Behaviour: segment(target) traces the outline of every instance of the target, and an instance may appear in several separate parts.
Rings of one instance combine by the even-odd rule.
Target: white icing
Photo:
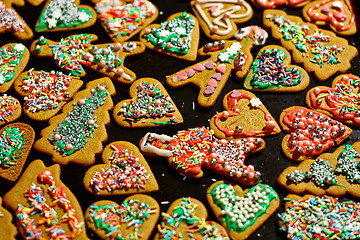
[[[234,35],[234,37],[240,41],[241,40],[245,37],[249,36],[252,30],[254,32],[253,43],[255,45],[264,45],[268,37],[268,33],[262,28],[258,26],[253,25],[251,26],[245,27],[238,30]],[[261,37],[263,38],[260,38]]]
[[[149,138],[151,138],[159,140],[163,143],[171,141],[173,138],[164,134],[149,133],[148,132],[140,142],[140,150],[143,152],[147,153],[154,154],[161,157],[171,157],[173,156],[173,152],[169,150],[160,149],[148,143],[150,141]]]

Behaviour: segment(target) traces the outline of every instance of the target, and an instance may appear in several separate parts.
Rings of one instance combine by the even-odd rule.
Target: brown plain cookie
[[[1,96],[0,97],[0,126],[1,126],[8,123],[13,122],[20,118],[21,114],[22,114],[21,105],[19,101],[15,98],[6,94],[5,94]]]
[[[123,127],[131,128],[152,127],[161,127],[175,125],[183,123],[183,119],[181,114],[165,88],[161,83],[161,82],[153,78],[142,78],[133,82],[129,90],[130,99],[123,100],[116,104],[113,111],[113,117],[116,123]]]
[[[102,239],[149,239],[152,232],[155,227],[160,215],[160,206],[154,198],[143,194],[135,194],[128,197],[120,204],[109,200],[101,200],[96,202],[89,206],[85,213],[86,222],[88,227]]]
[[[25,239],[30,236],[39,235],[46,239],[50,238],[55,236],[80,240],[80,239],[87,240],[86,232],[82,210],[76,198],[70,190],[64,185],[60,179],[60,167],[57,163],[47,168],[41,160],[34,160],[28,167],[14,187],[4,195],[4,205],[12,211],[16,217],[16,225],[21,236]],[[49,235],[53,233],[53,236]]]
[[[33,129],[30,125],[23,123],[16,122],[7,125],[0,130],[0,139],[2,150],[6,151],[6,154],[0,153],[0,177],[1,177],[9,181],[16,181],[20,175],[23,167],[33,145],[35,137],[35,133]],[[9,153],[9,156],[5,155]]]
[[[75,94],[72,101],[68,102],[62,109],[61,113],[49,119],[49,126],[42,130],[40,134],[41,138],[35,142],[34,147],[37,151],[51,156],[54,163],[58,163],[61,165],[65,165],[72,163],[84,166],[90,166],[94,164],[95,160],[95,155],[100,153],[103,149],[102,142],[107,141],[107,132],[105,126],[110,123],[110,117],[108,111],[113,108],[113,104],[111,96],[115,95],[115,89],[111,80],[105,77],[88,82],[85,89]]]
[[[13,217],[11,213],[4,208],[2,206],[2,199],[0,196],[0,229],[1,233],[0,236],[0,240],[13,240],[17,239],[15,238],[17,234],[17,229],[12,223]]]

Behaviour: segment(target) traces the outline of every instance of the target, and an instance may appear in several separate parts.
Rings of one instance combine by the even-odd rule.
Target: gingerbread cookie
[[[207,37],[214,40],[223,40],[231,38],[237,30],[237,25],[248,21],[253,15],[253,11],[251,6],[248,2],[244,1],[234,0],[191,0],[190,5],[196,16],[199,21],[200,26]]]
[[[326,196],[318,197],[311,195],[300,196],[291,194],[285,197],[285,212],[279,214],[279,218],[280,231],[287,231],[287,239],[295,240],[302,239],[334,239],[338,238],[351,239],[358,239],[359,235],[358,231],[358,227],[360,223],[359,219],[360,203],[352,201],[345,201],[341,202],[336,198]]]
[[[350,62],[358,55],[358,51],[356,47],[350,45],[346,39],[338,37],[331,31],[319,29],[316,25],[309,23],[304,23],[300,17],[288,15],[283,11],[279,10],[270,10],[268,9],[264,11],[263,18],[263,22],[266,27],[271,29],[272,35],[276,40],[280,40],[282,46],[291,52],[294,62],[298,64],[302,64],[308,73],[314,73],[315,77],[320,81],[326,81],[332,76],[337,73],[344,73],[348,71],[351,66]]]
[[[174,125],[183,123],[183,119],[180,112],[162,84],[158,80],[151,78],[142,78],[135,81],[130,87],[129,92],[131,99],[127,99],[119,102],[114,108],[113,112],[113,116],[116,123],[123,127],[133,128],[144,127],[160,127]]]
[[[284,131],[288,133],[283,139],[281,145],[282,150],[286,157],[294,161],[302,161],[306,159],[315,157],[325,152],[334,146],[339,144],[349,137],[352,133],[352,129],[325,115],[316,111],[299,106],[294,106],[283,110],[280,116],[280,124]]]
[[[251,1],[253,5],[259,8],[269,9],[273,8],[277,8],[281,6],[286,6],[295,8],[296,7],[301,7],[303,6],[311,0],[253,0]]]
[[[140,41],[145,44],[146,47],[152,50],[159,52],[168,56],[179,58],[185,60],[192,61],[196,60],[199,41],[199,25],[198,21],[194,16],[189,13],[185,12],[182,12],[171,15],[166,21],[159,24],[153,24],[148,26],[140,32]]]
[[[253,187],[244,191],[240,186],[224,181],[217,181],[211,185],[208,189],[206,196],[209,204],[216,217],[226,229],[231,239],[246,239],[268,219],[277,209],[279,207],[280,201],[278,196],[274,189],[268,185],[260,183]]]
[[[306,103],[308,107],[318,111],[322,113],[326,114],[339,121],[358,127],[360,126],[360,98],[358,94],[359,90],[358,82],[360,81],[359,77],[352,74],[344,74],[336,77],[333,81],[331,87],[323,86],[318,86],[313,88],[307,93],[306,98]]]
[[[96,195],[117,195],[152,192],[159,190],[157,182],[149,166],[137,147],[129,142],[122,141],[118,141],[110,144],[105,147],[102,154],[102,160],[104,164],[95,165],[86,171],[83,183],[87,191]]]
[[[147,0],[133,0],[130,2],[122,0],[92,0],[96,5],[94,7],[97,13],[101,24],[114,42],[122,42],[126,41],[135,35],[139,32],[145,27],[153,22],[158,16],[158,9],[154,4]]]
[[[1,68],[0,77],[0,93],[4,93],[8,91],[11,87],[13,83],[18,76],[23,70],[26,66],[30,58],[30,54],[27,48],[23,44],[19,43],[11,43],[3,45],[0,49],[0,70]]]
[[[9,212],[4,208],[2,206],[2,199],[0,196],[0,229],[1,233],[0,236],[0,240],[16,240],[17,230],[15,226],[12,223],[13,218],[10,212]]]
[[[102,239],[149,239],[152,232],[160,215],[160,207],[156,200],[149,196],[141,194],[136,194],[127,198],[119,205],[115,202],[108,200],[103,200],[93,203],[86,211],[85,216],[88,227]]]
[[[171,137],[166,135],[160,135],[153,133],[147,133],[140,142],[140,149],[145,155],[159,157],[165,157],[170,166],[175,169],[180,173],[191,178],[201,178],[203,175],[202,167],[240,183],[250,186],[255,185],[260,179],[261,173],[255,170],[253,165],[244,165],[246,157],[250,154],[258,152],[265,148],[265,143],[263,139],[250,137],[237,140],[216,139],[213,135],[214,132],[204,127],[198,127],[180,131],[175,135]]]
[[[10,122],[13,122],[20,118],[22,111],[20,102],[15,98],[6,94],[5,94],[1,96],[0,97],[0,126],[6,124]]]
[[[101,44],[92,45],[91,42],[97,40],[97,36],[92,34],[76,34],[64,38],[59,42],[55,42],[42,37],[32,43],[30,48],[33,55],[41,57],[53,58],[58,67],[74,76],[83,77],[86,73],[82,66],[89,68],[105,76],[109,77],[113,80],[125,84],[131,84],[136,78],[136,74],[124,66],[125,57],[130,56],[137,55],[145,51],[145,47],[141,42],[135,41],[133,42]]]
[[[103,150],[102,142],[107,141],[107,133],[105,125],[110,123],[110,117],[108,111],[113,108],[113,104],[111,96],[115,95],[115,89],[112,81],[108,78],[100,78],[87,83],[86,89],[75,94],[72,101],[66,104],[62,109],[62,113],[50,118],[49,122],[49,126],[42,130],[40,134],[41,138],[35,142],[34,147],[37,151],[51,156],[54,163],[58,163],[62,165],[66,165],[70,163],[74,163],[83,166],[91,166],[95,161],[95,155],[99,153]]]
[[[262,103],[260,99],[250,92],[243,90],[234,90],[224,96],[223,105],[225,111],[218,113],[210,119],[210,128],[214,131],[214,135],[219,138],[234,139],[232,140],[239,139],[246,137],[250,137],[267,136],[277,134],[282,131],[275,120],[267,109]]]
[[[35,238],[40,239],[66,239],[87,240],[86,232],[82,210],[76,198],[73,194],[60,180],[60,166],[56,164],[47,168],[41,160],[34,160],[28,167],[14,187],[4,195],[4,205],[11,209],[16,217],[16,225],[21,236],[25,239]]]
[[[302,11],[304,19],[309,22],[315,23],[316,25],[323,26],[329,25],[332,30],[338,34],[346,36],[356,34],[358,29],[357,25],[358,19],[356,11],[356,7],[354,1],[350,0],[317,0],[308,3],[303,9]]]
[[[213,221],[205,221],[208,216],[206,208],[200,201],[194,198],[189,197],[185,198],[185,197],[176,200],[171,204],[166,213],[162,214],[163,218],[158,226],[158,231],[154,238],[155,239],[170,239],[170,235],[172,239],[215,239],[230,240],[230,239],[224,228],[219,224]]]
[[[94,25],[97,19],[96,12],[90,6],[84,5],[79,5],[81,0],[66,1],[68,0],[47,0],[47,1],[36,23],[35,27],[35,31],[40,32],[45,32],[64,31],[87,28]]]
[[[53,71],[49,72],[29,70],[20,74],[18,78],[15,81],[14,88],[17,93],[24,98],[23,110],[26,116],[35,121],[45,121],[58,113],[61,109],[72,97],[80,88],[84,82],[77,77],[70,76],[58,71],[58,72]]]
[[[7,125],[0,130],[0,144],[1,148],[0,153],[0,177],[1,177],[9,181],[16,181],[21,173],[23,167],[33,145],[35,137],[35,133],[33,129],[30,125],[24,123],[20,123],[12,123]]]
[[[295,65],[291,65],[291,57],[289,52],[282,47],[274,45],[269,45],[264,47],[260,50],[251,66],[250,70],[244,81],[244,88],[253,91],[283,92],[298,92],[306,89],[310,82],[310,79],[306,71],[302,68]]]
[[[325,153],[319,156],[315,161],[311,159],[303,161],[296,167],[289,167],[284,170],[278,178],[277,182],[288,190],[296,194],[302,194],[306,192],[317,196],[328,195],[339,197],[348,194],[356,198],[360,198],[360,193],[358,190],[360,186],[360,166],[359,162],[360,156],[360,142],[357,142],[352,145],[346,145],[339,147],[334,153]]]

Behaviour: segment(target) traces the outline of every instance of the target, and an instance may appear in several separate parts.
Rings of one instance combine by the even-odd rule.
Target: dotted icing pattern
[[[6,7],[6,6],[1,0],[0,5],[0,14],[1,18],[0,25],[0,32],[7,31],[7,30],[17,32],[24,32],[25,30],[26,23],[20,19],[16,11],[10,8]]]

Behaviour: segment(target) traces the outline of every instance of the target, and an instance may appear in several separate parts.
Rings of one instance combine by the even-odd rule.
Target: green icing
[[[23,148],[26,141],[26,139],[22,132],[19,128],[11,127],[7,127],[3,133],[0,137],[0,165],[1,167],[6,168],[12,167],[17,164],[16,163],[16,159],[17,159],[23,156],[19,153]]]
[[[7,44],[0,48],[0,86],[5,83],[13,79],[14,77],[16,67],[19,65],[21,60],[22,60],[25,50],[25,46],[22,44]]]
[[[360,158],[360,154],[350,145],[345,145],[345,149],[339,154],[338,158],[338,162],[334,172],[336,173],[334,174],[343,174],[345,175],[347,180],[352,183],[360,183],[360,163],[356,161],[355,157],[356,158]]]

